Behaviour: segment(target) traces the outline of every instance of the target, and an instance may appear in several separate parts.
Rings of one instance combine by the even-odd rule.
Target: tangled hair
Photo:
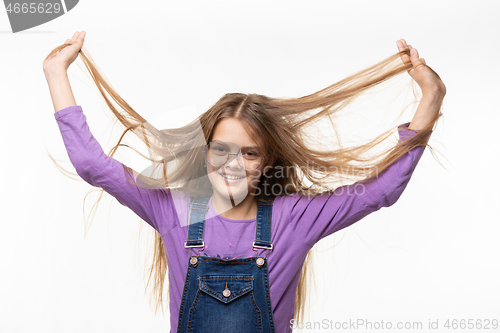
[[[417,146],[426,146],[433,149],[428,143],[428,132],[433,129],[442,113],[438,113],[429,123],[412,137],[389,148],[368,156],[367,152],[381,144],[395,131],[394,127],[365,144],[347,147],[328,145],[321,145],[324,149],[313,148],[307,141],[306,129],[326,118],[335,130],[335,123],[333,116],[367,90],[411,69],[412,64],[404,65],[400,59],[403,54],[409,55],[409,50],[400,51],[372,66],[355,73],[338,82],[312,94],[297,98],[273,98],[257,94],[227,93],[210,108],[186,126],[173,129],[157,130],[152,126],[119,96],[100,72],[86,49],[82,48],[79,55],[109,108],[125,129],[119,140],[107,155],[112,157],[119,146],[127,146],[120,143],[127,132],[132,130],[151,150],[153,156],[140,155],[153,163],[154,170],[162,175],[158,178],[139,175],[141,185],[132,179],[129,180],[138,186],[150,188],[159,187],[182,190],[193,196],[211,195],[211,186],[199,182],[208,182],[201,150],[206,142],[210,142],[216,125],[224,118],[235,118],[242,122],[253,139],[263,147],[267,172],[260,179],[256,200],[272,200],[285,192],[276,193],[272,189],[285,189],[287,194],[317,195],[334,190],[333,186],[338,179],[356,178],[361,182],[370,182],[400,157]],[[167,271],[167,261],[163,242],[159,233],[155,230],[154,257],[150,268],[146,290],[152,281],[152,293],[156,302],[155,314],[161,306],[163,312],[163,289]],[[294,316],[299,321],[303,318],[306,290],[306,278],[311,261],[312,250],[308,252],[303,266],[296,294]],[[47,59],[51,57],[68,45],[64,44],[52,50]],[[283,173],[283,169],[295,171]]]

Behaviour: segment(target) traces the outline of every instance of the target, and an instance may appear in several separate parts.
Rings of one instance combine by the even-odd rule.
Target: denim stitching
[[[265,262],[263,267],[265,268],[263,272],[265,285],[266,302],[267,304],[269,315],[269,322],[271,330],[272,333],[274,333],[274,319],[273,314],[272,305],[270,301],[270,297],[269,292],[270,288],[268,278],[268,271],[267,258],[264,258]]]
[[[178,327],[178,333],[180,333],[182,320],[183,318],[184,311],[182,310],[184,309],[187,296],[188,288],[190,279],[191,267],[188,267],[186,280],[184,288],[182,301],[179,314]]]
[[[220,258],[212,257],[208,257],[204,256],[206,257],[199,257],[198,259],[199,261],[212,262],[217,262],[223,264],[232,264],[241,262],[242,263],[253,261],[255,261],[255,258],[253,257],[249,258],[235,259],[231,259],[227,260]]]
[[[253,305],[256,312],[258,316],[258,320],[259,332],[262,333],[262,317],[261,312],[253,296],[253,292],[251,293],[249,293],[249,297],[252,305]]]
[[[188,323],[187,330],[188,333],[191,332],[192,327],[192,323],[193,319],[194,311],[200,298],[200,294],[199,292],[200,290],[198,288],[195,299],[192,304],[189,311]]]

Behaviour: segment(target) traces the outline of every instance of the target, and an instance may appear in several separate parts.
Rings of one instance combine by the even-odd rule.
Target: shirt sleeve
[[[286,197],[283,202],[283,210],[290,212],[289,224],[305,243],[312,246],[321,239],[333,233],[349,226],[383,207],[389,207],[397,201],[406,187],[425,149],[425,146],[417,146],[399,158],[372,181],[364,184],[358,182],[340,187],[331,192],[315,196],[306,196],[295,194]],[[399,142],[405,141],[420,131],[408,129],[409,122],[398,126]],[[427,133],[428,137],[432,130]]]
[[[117,199],[119,203],[130,208],[142,219],[162,234],[168,226],[158,224],[156,209],[173,209],[172,199],[170,189],[146,189],[136,187],[132,182],[136,180],[135,171],[131,173],[122,163],[113,158],[106,155],[101,146],[91,133],[81,106],[70,106],[54,113],[57,122],[69,157],[78,175],[90,185],[101,188]]]

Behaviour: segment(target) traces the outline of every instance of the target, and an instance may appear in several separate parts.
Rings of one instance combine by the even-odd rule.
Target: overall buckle
[[[255,242],[254,240],[252,247],[254,248],[258,248],[267,249],[271,251],[272,251],[273,247],[273,246],[272,242],[269,246],[257,245],[256,246]]]
[[[198,245],[187,245],[187,241],[185,241],[185,245],[184,243],[185,248],[203,247],[205,246],[204,241],[205,240],[202,240],[202,244]]]

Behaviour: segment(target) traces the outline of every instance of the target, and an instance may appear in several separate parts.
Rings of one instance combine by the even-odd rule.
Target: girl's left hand
[[[398,47],[399,51],[404,51],[405,49],[409,49],[411,53],[409,57],[406,53],[400,57],[405,65],[412,63],[413,68],[408,71],[409,75],[413,78],[420,87],[424,95],[431,94],[439,94],[443,96],[446,94],[446,87],[437,73],[428,66],[426,64],[424,58],[419,58],[419,54],[417,50],[410,45],[408,45],[404,39],[401,39],[396,42]]]

